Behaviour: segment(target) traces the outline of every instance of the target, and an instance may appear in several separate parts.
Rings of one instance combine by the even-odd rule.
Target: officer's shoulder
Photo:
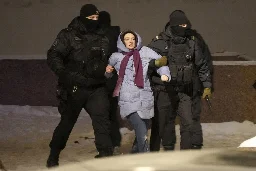
[[[61,37],[65,36],[71,33],[72,32],[72,28],[65,28],[61,30],[60,31],[58,35]]]
[[[158,41],[164,41],[163,37],[160,35],[155,36],[152,40],[153,42]]]
[[[73,28],[69,27],[63,29],[59,32],[68,33],[73,31]]]
[[[195,35],[193,35],[189,37],[189,40],[195,42],[193,43],[198,44],[199,40],[197,36]]]
[[[207,45],[201,34],[200,35],[197,31],[196,33],[195,36],[195,42],[199,45],[203,47],[207,46]]]
[[[103,28],[102,27],[98,28],[94,33],[97,35],[104,36],[106,36],[106,35],[108,32],[108,28]]]
[[[149,44],[149,47],[153,47],[151,46],[156,47],[166,47],[168,43],[161,35],[157,35],[159,36],[155,36]]]
[[[98,36],[104,39],[104,40],[108,40],[109,38],[108,37],[107,30],[102,28],[97,29],[94,33],[96,37],[97,36]]]
[[[203,37],[196,31],[198,30],[193,30],[193,34],[190,36],[190,40],[198,41]]]

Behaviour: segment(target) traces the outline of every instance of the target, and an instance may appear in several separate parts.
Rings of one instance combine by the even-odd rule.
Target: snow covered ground
[[[0,105],[0,128],[1,132],[0,137],[0,159],[8,170],[27,171],[41,169],[45,168],[45,164],[49,151],[48,145],[50,141],[53,132],[59,121],[60,117],[56,107],[42,106],[12,106]],[[204,149],[215,148],[235,148],[240,147],[256,147],[256,124],[249,121],[245,121],[242,123],[235,122],[215,123],[202,123],[204,134]],[[90,117],[83,110],[74,128],[69,140],[66,149],[61,153],[60,164],[62,165],[91,159],[95,156],[96,152],[94,145],[93,132]],[[125,153],[129,152],[134,133],[123,127],[121,131],[123,135],[123,145],[121,150]],[[176,128],[177,136],[179,133],[179,127],[177,124]],[[177,151],[179,148],[179,136],[176,148]]]
[[[256,148],[256,136],[254,137],[249,139],[241,143],[238,148]]]

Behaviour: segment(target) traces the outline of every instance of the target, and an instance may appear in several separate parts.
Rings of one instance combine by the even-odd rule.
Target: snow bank
[[[256,136],[254,137],[249,139],[243,142],[239,145],[239,148],[250,147],[255,147],[256,149]]]

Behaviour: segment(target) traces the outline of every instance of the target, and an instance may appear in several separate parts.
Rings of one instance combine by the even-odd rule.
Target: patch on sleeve
[[[152,40],[153,41],[157,41],[161,38],[159,36],[155,36]]]
[[[162,36],[158,35],[157,36],[156,35],[154,39],[157,40],[163,40]]]

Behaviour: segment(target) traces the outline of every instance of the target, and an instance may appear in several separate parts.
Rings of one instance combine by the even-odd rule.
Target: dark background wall
[[[203,36],[209,45],[212,53],[225,51],[236,52],[256,58],[254,51],[254,47],[256,36],[254,33],[256,26],[255,18],[256,12],[255,8],[256,4],[256,0],[1,0],[0,5],[0,19],[1,23],[0,34],[0,58],[23,58],[33,58],[31,59],[41,58],[45,59],[45,55],[47,50],[53,42],[57,34],[61,29],[66,27],[73,18],[78,15],[82,5],[88,3],[93,3],[98,6],[99,10],[105,10],[109,11],[112,17],[112,24],[121,26],[122,29],[131,28],[140,33],[146,45],[152,38],[161,31],[168,20],[169,14],[176,9],[181,9],[185,11],[192,23],[194,28],[198,30]]]
[[[0,104],[7,105],[42,105],[57,106],[57,101],[55,95],[56,77],[50,70],[46,64],[46,52],[54,40],[58,32],[67,26],[72,19],[77,16],[82,5],[88,3],[94,3],[99,9],[109,11],[112,17],[112,25],[119,25],[122,29],[131,28],[137,31],[142,37],[145,46],[156,35],[161,31],[168,20],[169,14],[176,9],[181,9],[185,11],[192,23],[194,28],[200,32],[208,44],[212,53],[222,56],[214,60],[240,60],[239,58],[233,59],[223,56],[222,52],[238,52],[228,54],[245,56],[256,61],[255,44],[256,37],[254,33],[256,24],[255,20],[256,12],[255,8],[256,4],[256,0],[2,0],[0,3],[0,18],[1,22],[0,33],[0,60],[0,74]],[[256,78],[256,65],[214,65],[215,75],[214,79],[215,91],[212,101],[213,109],[213,113],[209,113],[207,106],[204,102],[202,118],[203,122],[219,122],[235,120],[240,121],[247,119],[256,122],[256,92],[251,86]],[[32,60],[9,60],[11,59],[34,59]]]

